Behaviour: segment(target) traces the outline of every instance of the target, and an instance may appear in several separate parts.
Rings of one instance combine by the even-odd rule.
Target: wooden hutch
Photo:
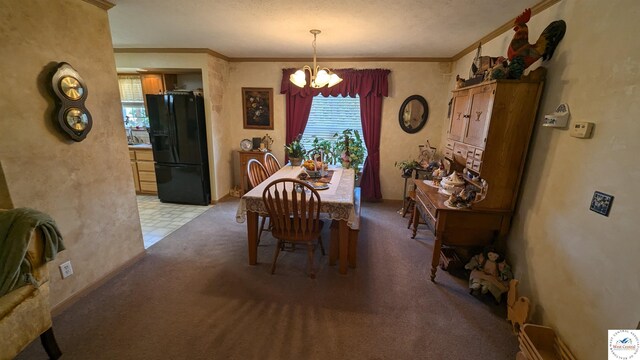
[[[517,200],[529,144],[544,83],[546,69],[539,68],[520,80],[496,80],[454,90],[452,107],[444,156],[452,162],[452,168],[459,170],[465,169],[487,181],[488,191],[485,199],[468,209],[454,209],[443,205],[447,197],[439,193],[438,189],[428,186],[421,180],[414,180],[416,185],[416,204],[413,215],[413,238],[417,232],[418,216],[422,217],[434,232],[435,240],[430,279],[434,281],[441,254],[442,245],[469,247],[486,246],[507,235]],[[465,182],[473,184],[471,180],[465,178]]]

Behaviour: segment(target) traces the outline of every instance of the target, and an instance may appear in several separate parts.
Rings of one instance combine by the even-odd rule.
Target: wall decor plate
[[[244,139],[240,142],[240,146],[243,151],[249,151],[252,149],[253,145],[251,140],[249,139]]]

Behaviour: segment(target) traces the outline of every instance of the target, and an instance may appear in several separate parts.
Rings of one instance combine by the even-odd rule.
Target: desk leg
[[[430,277],[432,282],[435,282],[435,278],[438,266],[439,266],[442,243],[442,236],[445,232],[445,225],[447,221],[447,212],[441,212],[438,216],[434,231],[434,248],[432,256],[431,276]]]
[[[432,282],[435,282],[435,278],[437,270],[438,265],[439,267],[441,249],[442,243],[439,237],[437,235],[435,238],[433,254],[432,256],[431,273],[430,278]]]
[[[258,212],[247,211],[247,226],[248,242],[249,264],[252,265],[257,265],[257,246],[258,224]]]
[[[349,229],[346,220],[340,220],[339,223],[339,272],[342,274],[347,274],[348,256]]]
[[[412,225],[413,225],[411,238],[414,239],[416,235],[418,226],[419,224],[419,216],[420,216],[417,202],[414,206],[412,214],[411,213],[412,219]]]

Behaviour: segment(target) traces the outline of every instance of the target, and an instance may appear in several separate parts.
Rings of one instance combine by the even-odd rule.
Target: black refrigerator
[[[206,205],[210,204],[211,197],[208,160],[204,106],[203,98],[191,92],[175,92],[162,95],[146,95],[150,129],[150,139],[152,144],[159,199],[163,202]]]

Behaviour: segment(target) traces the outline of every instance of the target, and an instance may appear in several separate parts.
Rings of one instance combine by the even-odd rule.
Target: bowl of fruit
[[[318,161],[316,161],[309,159],[310,160],[305,160],[302,165],[303,168],[310,178],[319,178],[323,175],[321,175],[322,163]]]

